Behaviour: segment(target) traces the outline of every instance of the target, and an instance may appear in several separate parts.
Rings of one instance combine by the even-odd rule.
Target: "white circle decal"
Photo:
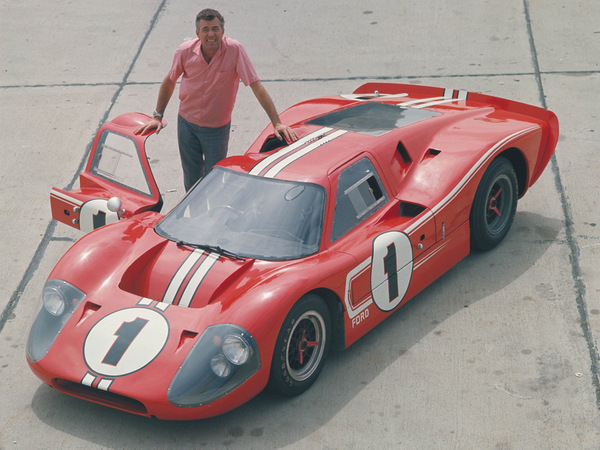
[[[411,279],[413,267],[413,259],[412,246],[409,238],[405,233],[397,231],[390,231],[377,236],[373,242],[373,256],[371,268],[371,287],[373,299],[378,308],[384,311],[391,311],[399,305],[407,292]]]
[[[141,369],[150,363],[162,350],[167,341],[169,334],[169,325],[165,317],[157,311],[147,308],[135,307],[121,310],[112,313],[103,318],[91,328],[85,340],[83,349],[85,362],[90,369],[101,376],[116,377],[127,375]]]
[[[87,233],[107,224],[115,222],[119,220],[119,215],[115,212],[113,212],[108,209],[108,200],[104,199],[94,199],[86,202],[82,205],[79,217],[79,227],[81,231]]]

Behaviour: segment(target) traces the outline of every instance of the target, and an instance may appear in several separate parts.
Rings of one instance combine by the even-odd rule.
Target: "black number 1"
[[[114,335],[118,336],[118,337],[109,350],[102,361],[102,363],[116,366],[128,348],[147,323],[149,320],[137,317],[136,319],[130,322],[123,322]]]
[[[98,211],[98,213],[94,215],[93,216],[93,228],[94,230],[103,226],[106,225],[106,213],[103,211]]]
[[[389,301],[391,302],[399,296],[398,287],[398,278],[397,271],[396,252],[396,248],[394,242],[387,247],[387,253],[384,259],[384,271],[388,278],[388,287]]]

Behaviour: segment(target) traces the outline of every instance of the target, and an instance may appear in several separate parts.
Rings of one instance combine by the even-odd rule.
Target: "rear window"
[[[403,108],[397,105],[375,102],[366,102],[345,109],[326,114],[306,122],[308,124],[328,127],[350,131],[369,135],[378,136],[394,129],[409,125],[413,123],[433,117],[440,113],[422,109]]]

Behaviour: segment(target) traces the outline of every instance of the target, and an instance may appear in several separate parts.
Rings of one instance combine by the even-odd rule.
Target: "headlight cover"
[[[230,324],[221,324],[208,327],[192,348],[173,379],[168,390],[167,398],[171,404],[181,407],[194,407],[207,404],[220,398],[238,387],[258,371],[260,367],[260,356],[256,342],[250,333],[238,326]]]
[[[46,282],[42,294],[40,309],[31,327],[27,344],[27,356],[30,361],[36,362],[46,355],[58,335],[73,313],[81,303],[85,297],[85,293],[64,280],[55,279],[51,279]]]

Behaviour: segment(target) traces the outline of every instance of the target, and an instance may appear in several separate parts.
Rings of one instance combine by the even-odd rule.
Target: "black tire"
[[[500,243],[506,236],[513,222],[516,210],[518,197],[518,184],[515,171],[511,163],[505,157],[498,157],[489,165],[482,178],[476,192],[470,214],[471,238],[471,247],[480,250],[490,250]]]
[[[331,338],[330,334],[331,326],[330,312],[327,306],[321,298],[315,295],[308,294],[302,297],[289,312],[284,322],[277,338],[272,363],[269,384],[272,391],[288,396],[295,396],[301,394],[313,384],[323,368],[330,344]]]

